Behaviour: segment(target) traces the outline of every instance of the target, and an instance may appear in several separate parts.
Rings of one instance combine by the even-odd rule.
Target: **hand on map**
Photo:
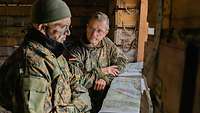
[[[106,81],[102,79],[98,79],[100,80],[96,80],[95,83],[94,90],[101,91],[99,90],[104,90],[104,89],[106,85]]]
[[[119,73],[118,66],[114,65],[113,66],[105,67],[106,68],[101,68],[101,71],[106,74],[111,74],[113,76],[117,76]]]

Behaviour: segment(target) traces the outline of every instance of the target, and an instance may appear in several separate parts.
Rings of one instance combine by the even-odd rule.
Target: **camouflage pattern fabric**
[[[1,106],[0,107],[0,113],[11,113],[11,112],[6,110],[6,109]]]
[[[94,110],[95,109],[94,107],[101,107],[103,100],[105,97],[106,93],[113,78],[111,75],[107,75],[103,73],[100,69],[100,68],[107,67],[113,65],[117,65],[119,70],[122,71],[125,67],[128,61],[127,58],[120,49],[117,48],[117,47],[109,38],[105,37],[100,43],[97,47],[90,47],[82,41],[76,42],[72,44],[68,47],[64,53],[64,55],[69,61],[72,73],[79,75],[80,81],[80,83],[89,89],[90,95],[93,105]],[[93,82],[99,79],[104,79],[108,85],[104,91],[94,91],[93,88]],[[99,110],[95,111],[96,112]]]
[[[80,85],[76,76],[70,73],[67,61],[65,59],[62,55],[57,56],[45,46],[45,42],[39,31],[34,30],[25,38],[28,40],[25,40],[21,47],[16,50],[13,55],[9,57],[0,69],[1,76],[0,83],[0,105],[13,113],[87,113],[91,108],[90,100],[87,89]]]

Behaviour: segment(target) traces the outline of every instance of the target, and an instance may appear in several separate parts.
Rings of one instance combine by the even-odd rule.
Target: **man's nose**
[[[64,33],[64,35],[69,36],[71,33],[69,29],[66,29]]]
[[[97,30],[93,30],[91,34],[93,36],[97,36],[98,34]]]

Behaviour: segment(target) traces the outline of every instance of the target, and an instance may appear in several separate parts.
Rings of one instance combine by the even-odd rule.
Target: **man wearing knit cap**
[[[78,80],[76,76],[70,73],[67,61],[65,59],[62,55],[63,47],[63,43],[65,40],[66,36],[70,35],[69,27],[71,23],[71,14],[68,6],[61,0],[36,0],[32,7],[32,27],[27,33],[23,42],[19,48],[4,62],[0,69],[0,113],[4,112],[21,113],[88,113],[91,107],[87,89],[78,84]]]

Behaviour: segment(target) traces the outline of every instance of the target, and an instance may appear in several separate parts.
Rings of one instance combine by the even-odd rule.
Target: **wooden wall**
[[[13,5],[1,4],[0,7],[0,52],[0,64],[2,64],[5,59],[15,50],[22,41],[25,34],[24,33],[25,26],[27,26],[29,22],[29,14],[26,12],[30,11],[30,6],[19,6]]]
[[[137,53],[138,43],[138,37],[139,27],[140,17],[139,19],[140,13],[140,9],[141,3],[140,5],[140,0],[115,0],[114,4],[117,4],[115,5],[114,14],[114,24],[113,28],[114,34],[114,41],[119,48],[123,51],[128,58],[130,63],[131,62],[137,61],[136,54],[139,54]]]
[[[112,39],[116,44],[116,45],[120,47],[128,57],[130,62],[136,61],[136,56],[138,44],[137,46],[138,40],[137,38],[139,33],[139,16],[141,15],[140,11],[140,0],[72,0],[63,0],[69,5],[72,15],[72,21],[71,36],[69,37],[76,38],[80,38],[84,36],[84,33],[89,16],[96,11],[101,11],[105,13],[109,16],[110,20],[110,31],[108,37]],[[35,0],[0,0],[0,38],[1,42],[0,43],[0,47],[4,48],[6,47],[13,48],[12,52],[22,41],[25,34],[26,29],[30,24],[30,13],[32,4]],[[4,55],[0,55],[1,59],[3,59],[10,55],[10,50],[8,53],[7,49],[2,49],[5,50]],[[0,60],[0,64],[4,61]],[[144,52],[139,52],[142,53]]]
[[[167,113],[177,113],[179,112],[180,100],[181,98],[182,84],[184,72],[185,51],[185,47],[177,44],[173,44],[165,43],[160,45],[158,67],[158,77],[160,78],[161,82],[161,101],[164,103],[160,105],[163,107],[163,111]]]
[[[187,80],[185,80],[185,77],[191,78],[194,75],[186,74],[186,70],[190,69],[190,64],[186,64],[187,59],[188,61],[188,56],[186,56],[190,50],[186,49],[189,42],[194,42],[199,44],[200,34],[200,8],[198,4],[200,4],[200,0],[149,0],[149,6],[148,18],[149,26],[153,27],[157,30],[155,36],[150,36],[145,46],[145,53],[144,72],[148,79],[148,83],[152,90],[152,96],[154,101],[155,113],[185,113],[186,111],[183,112],[185,106],[186,110],[190,110],[188,113],[200,113],[199,106],[200,106],[199,99],[199,70],[197,75],[196,82],[192,83],[191,82],[187,84]],[[195,92],[194,103],[192,103],[193,99],[188,105],[185,101],[183,92],[188,91],[193,88],[191,84],[196,84],[194,90]],[[159,9],[159,2],[161,7],[162,12],[158,15]],[[157,28],[160,23],[161,25],[160,33]],[[189,109],[192,105],[194,109]],[[185,97],[191,99],[194,97]],[[159,24],[159,16],[161,20]],[[187,109],[187,104],[189,108]]]
[[[200,1],[198,0],[173,0],[172,3],[172,26],[173,28],[182,29],[195,28],[199,28],[200,26],[200,6],[199,8]]]
[[[200,2],[199,0],[162,0],[163,4],[162,6],[163,14],[160,16],[163,16],[163,20],[162,25],[163,23],[163,29],[170,29],[172,28],[177,29],[194,28],[199,28],[200,24],[200,20],[199,22],[200,16],[200,10],[199,6]],[[158,2],[161,0],[149,0],[149,8],[148,17],[149,25],[152,26],[156,26],[157,16],[158,6],[157,8]]]
[[[30,13],[32,4],[35,0],[0,0],[0,52],[0,64],[2,64],[5,59],[14,51],[23,40],[25,33],[24,33],[26,29],[30,24]],[[110,4],[109,1],[105,0],[72,0],[65,0],[65,1],[69,6],[72,13],[72,27],[71,31],[72,31],[71,37],[81,37],[83,34],[83,32],[89,16],[96,11],[100,11],[104,12],[108,14],[108,9]]]
[[[144,73],[146,77],[147,75],[149,87],[151,88],[153,104],[154,104],[154,112],[157,113],[179,113],[179,109],[181,96],[182,86],[182,81],[184,72],[185,50],[185,45],[181,45],[176,43],[169,43],[166,41],[162,41],[158,50],[158,52],[156,56],[152,57],[151,53],[155,52],[153,48],[154,48],[154,42],[149,40],[146,44],[145,53],[145,62]]]
[[[110,1],[104,0],[72,0],[74,1],[70,0],[65,0],[65,1],[69,6],[71,10],[72,14],[72,30],[71,30],[72,32],[71,36],[74,37],[79,37],[79,38],[83,36],[83,33],[85,29],[89,16],[96,11],[101,11],[107,14],[108,14],[109,2]]]
[[[195,83],[195,87],[196,89],[195,94],[194,97],[195,95],[194,100],[193,113],[200,113],[200,106],[199,108],[200,104],[200,51],[198,51],[198,67],[197,71],[198,69],[197,73],[197,77]]]

